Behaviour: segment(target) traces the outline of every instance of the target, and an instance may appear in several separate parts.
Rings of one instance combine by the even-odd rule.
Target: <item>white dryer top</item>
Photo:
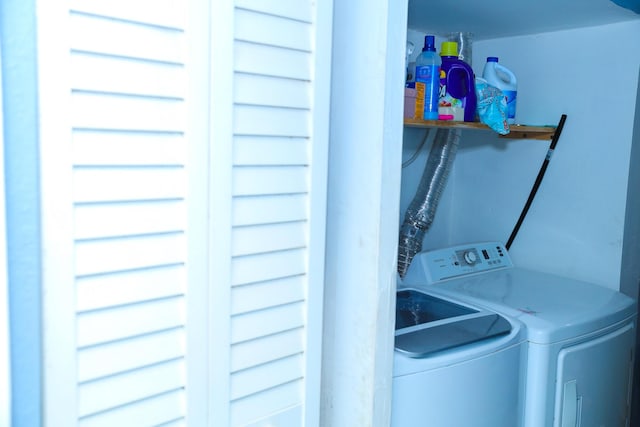
[[[424,286],[434,291],[482,306],[519,320],[526,325],[528,341],[544,344],[548,344],[590,333],[632,317],[636,312],[635,301],[622,293],[594,284],[541,272],[517,268],[508,268],[465,277],[456,278]]]
[[[594,284],[551,274],[514,267],[504,246],[498,242],[483,242],[421,252],[415,256],[400,287],[407,286],[429,289],[429,293],[437,293],[474,304],[521,321],[526,327],[527,340],[533,342],[548,344],[594,332],[632,317],[637,313],[635,301],[622,293]]]

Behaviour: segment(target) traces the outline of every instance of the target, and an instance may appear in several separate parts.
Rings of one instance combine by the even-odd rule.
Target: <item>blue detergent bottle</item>
[[[475,80],[472,68],[465,62],[458,58],[458,46],[457,42],[443,42],[441,48],[441,56],[442,62],[440,70],[439,97],[438,114],[439,112],[439,120],[449,120],[471,122],[475,121],[477,100],[475,90]]]
[[[435,44],[435,36],[426,34],[423,48],[421,53],[416,60],[415,86],[416,90],[416,112],[422,111],[421,117],[425,120],[438,120],[439,80],[440,59],[436,53]]]

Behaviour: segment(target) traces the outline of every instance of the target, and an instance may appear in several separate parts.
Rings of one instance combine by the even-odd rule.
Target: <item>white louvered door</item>
[[[287,426],[318,425],[319,415],[322,303],[330,74],[331,2],[238,0],[234,3],[198,0],[71,0],[66,8],[59,4],[39,4],[42,167],[43,243],[45,422],[48,426]]]
[[[242,425],[263,419],[255,425],[297,426],[318,424],[320,345],[323,276],[326,168],[328,143],[328,115],[331,27],[331,2],[259,0],[236,0],[234,14],[234,115],[233,138],[231,265],[231,292],[230,425]]]
[[[190,389],[186,386],[188,371],[197,367],[186,365],[203,358],[196,353],[206,351],[207,347],[196,348],[187,338],[193,325],[188,322],[189,298],[207,288],[207,276],[192,276],[203,268],[189,254],[189,240],[206,240],[206,223],[190,220],[190,211],[202,205],[197,199],[206,197],[206,177],[196,175],[202,166],[191,162],[193,150],[205,154],[201,160],[206,162],[206,140],[196,140],[197,130],[188,119],[203,101],[194,96],[189,86],[199,62],[190,55],[190,44],[198,33],[189,20],[189,6],[197,6],[197,2],[177,1],[71,1],[68,21],[71,148],[72,155],[74,264],[76,304],[76,335],[77,423],[82,426],[161,425],[183,425],[187,419]]]

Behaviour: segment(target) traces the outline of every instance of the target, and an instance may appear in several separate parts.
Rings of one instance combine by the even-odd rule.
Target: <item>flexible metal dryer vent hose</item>
[[[432,224],[441,195],[446,185],[447,179],[457,152],[461,131],[460,129],[438,129],[431,148],[419,186],[414,197],[405,214],[405,218],[400,230],[398,253],[398,272],[401,278],[404,277],[414,256],[421,251],[424,236]]]

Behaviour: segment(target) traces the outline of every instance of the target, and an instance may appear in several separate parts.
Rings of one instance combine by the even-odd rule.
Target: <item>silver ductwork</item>
[[[457,152],[461,131],[460,129],[438,129],[431,148],[419,186],[414,197],[405,214],[405,218],[400,230],[398,254],[398,274],[403,278],[415,254],[421,251],[424,236],[432,224],[441,195],[446,185],[447,179]]]

